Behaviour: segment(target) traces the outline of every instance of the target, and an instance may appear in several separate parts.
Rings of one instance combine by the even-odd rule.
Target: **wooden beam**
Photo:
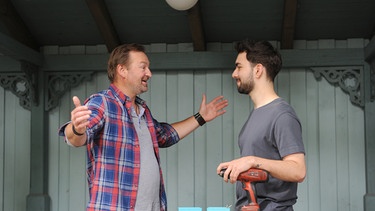
[[[189,24],[190,30],[191,32],[193,45],[194,51],[205,51],[206,49],[205,37],[203,27],[200,8],[199,4],[199,0],[192,8],[187,11]]]
[[[235,60],[237,55],[236,51],[214,52],[204,51],[206,52],[179,52],[157,53],[147,53],[148,57],[151,62],[151,71],[166,70],[192,70],[196,69],[207,70],[215,70],[219,69],[228,70],[233,70],[235,67]],[[334,66],[362,66],[364,62],[363,48],[356,48],[352,49],[311,49],[289,50],[280,50],[283,61],[283,68],[325,67]],[[56,72],[63,71],[106,71],[107,66],[108,54],[94,54],[92,55],[45,55],[44,59],[45,63],[39,70],[46,71]]]
[[[14,6],[10,0],[0,0],[0,23],[4,25],[7,31],[9,36],[21,43],[37,51],[39,51],[39,46],[38,44],[22,19],[19,15]]]
[[[35,65],[40,66],[43,64],[43,55],[37,51],[26,46],[17,41],[10,37],[0,32],[0,53],[4,55],[14,59],[18,61],[25,61],[31,63]]]
[[[298,1],[296,0],[285,0],[284,7],[283,25],[282,28],[281,49],[291,49],[293,48],[293,44],[295,31],[295,26],[297,10]]]
[[[95,21],[107,47],[108,52],[110,52],[116,47],[121,44],[121,42],[116,31],[104,0],[86,0],[86,2],[91,13]]]

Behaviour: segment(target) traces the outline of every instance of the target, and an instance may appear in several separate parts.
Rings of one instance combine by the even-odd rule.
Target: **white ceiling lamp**
[[[190,9],[191,8],[196,4],[198,0],[166,0],[166,1],[173,9],[181,11]]]

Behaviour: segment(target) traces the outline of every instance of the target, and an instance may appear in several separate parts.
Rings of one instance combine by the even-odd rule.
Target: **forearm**
[[[292,158],[288,156],[282,160],[271,160],[258,157],[252,157],[248,159],[253,159],[253,165],[254,167],[268,171],[272,176],[281,180],[291,182],[302,182],[306,175],[306,169],[304,161],[304,153],[293,154]]]
[[[181,139],[182,139],[188,135],[200,126],[198,122],[197,121],[194,116],[192,116],[188,118],[179,122],[178,122],[171,124],[172,126],[177,132],[180,138]]]

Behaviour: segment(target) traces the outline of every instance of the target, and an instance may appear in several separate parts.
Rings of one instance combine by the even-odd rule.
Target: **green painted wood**
[[[319,183],[320,183],[320,167],[319,144],[319,127],[318,123],[319,119],[318,115],[319,113],[319,100],[318,89],[319,83],[315,79],[312,72],[306,72],[306,85],[306,111],[307,109],[306,117],[307,121],[305,125],[301,125],[304,129],[305,134],[303,134],[306,153],[307,176],[304,182],[307,186],[308,190],[307,210],[320,210],[321,203],[320,199],[320,195],[321,191]]]
[[[5,127],[6,123],[5,114],[6,113],[5,108],[5,90],[2,88],[0,88],[0,159],[3,159],[5,154]],[[4,179],[4,168],[5,162],[0,162],[0,174]],[[0,191],[0,204],[4,204],[4,192],[2,191]],[[4,190],[4,182],[0,182],[0,190]]]
[[[21,61],[21,60],[40,66],[43,64],[43,55],[38,52],[22,44],[10,37],[1,32],[0,33],[0,50],[1,54],[6,55],[15,59],[16,60]]]
[[[175,208],[179,206],[178,199],[179,198],[178,191],[180,190],[178,186],[179,181],[178,168],[179,163],[177,157],[180,149],[176,146],[165,149],[167,152],[167,160],[168,160],[166,168],[168,172],[164,172],[164,179],[166,186],[168,205],[171,209]],[[167,122],[174,122],[179,121],[179,117],[178,96],[178,88],[177,90],[178,82],[178,76],[177,71],[172,71],[167,73],[167,79],[168,83],[166,84],[167,88],[167,106],[166,104],[167,110]]]
[[[206,162],[207,152],[207,138],[206,126],[198,128],[193,134],[194,146],[194,154],[191,156],[194,160],[194,190],[195,194],[193,194],[194,206],[198,206],[205,207],[206,205],[206,199],[207,191],[206,186],[207,182],[206,178],[207,166]],[[193,86],[194,92],[194,99],[193,97],[194,105],[194,113],[198,112],[202,98],[202,93],[206,94],[206,76],[205,71],[201,71],[197,72],[195,70],[194,75],[194,82]]]
[[[222,179],[216,175],[216,168],[221,161],[222,163],[223,145],[223,136],[224,128],[221,116],[212,121],[208,123],[206,127],[207,135],[205,141],[207,145],[206,169],[207,167],[206,176],[207,180],[206,185],[207,198],[206,200],[207,206],[211,207],[220,206],[223,198],[222,186],[224,185]],[[218,95],[222,95],[222,76],[221,71],[211,71],[207,72],[206,81],[206,88],[207,100],[211,100]]]
[[[185,52],[147,53],[151,63],[151,70],[187,70],[196,69],[203,70],[230,69],[234,68],[234,62],[237,55],[232,51],[230,52]],[[353,49],[306,49],[284,50],[280,51],[282,55],[284,68],[291,67],[328,66],[359,65],[363,65],[363,48],[355,48]],[[41,69],[45,71],[102,71],[106,71],[106,63],[108,58],[108,54],[100,54],[96,55],[44,55],[44,63]]]
[[[194,147],[193,136],[189,135],[179,142],[177,146],[178,150],[178,155],[176,158],[178,161],[177,173],[178,177],[178,206],[188,206],[194,203],[193,199],[194,189],[194,157],[193,159],[194,151]],[[195,110],[193,102],[194,97],[193,92],[193,88],[192,84],[194,84],[193,76],[190,71],[181,71],[178,76],[177,80],[178,82],[177,86],[178,98],[177,106],[178,110],[178,119],[182,120],[193,115]]]
[[[289,88],[290,96],[290,104],[294,109],[299,118],[302,125],[306,125],[308,121],[307,116],[308,111],[307,110],[307,105],[306,90],[307,90],[305,82],[306,82],[306,72],[302,69],[293,69],[289,71],[290,75],[290,84]],[[308,194],[309,190],[306,182],[302,182],[304,183],[299,184],[298,191],[298,196],[297,203],[295,207],[296,210],[308,210]],[[305,146],[307,143],[306,141],[307,137],[307,127],[302,127],[302,135]],[[305,148],[306,151],[306,145]]]

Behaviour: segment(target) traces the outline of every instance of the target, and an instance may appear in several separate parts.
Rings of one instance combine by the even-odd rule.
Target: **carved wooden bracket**
[[[339,86],[344,92],[349,94],[351,102],[355,105],[363,108],[365,100],[364,91],[364,81],[363,66],[345,66],[343,67],[312,67],[310,68],[313,72],[316,79],[320,80],[322,76],[331,84],[335,86]]]
[[[86,81],[90,81],[92,76],[93,72],[49,72],[45,75],[47,75],[48,85],[47,83],[48,89],[48,95],[45,101],[45,107],[46,111],[47,111],[51,110],[59,105],[60,98],[64,95],[66,91],[70,90],[71,88],[76,87],[82,82]]]
[[[16,72],[0,73],[0,84],[4,89],[9,90],[19,98],[19,102],[22,107],[28,110],[32,110],[31,109],[32,104],[38,105],[37,87],[38,87],[37,79],[38,67],[30,63],[22,61],[21,64],[21,68],[22,72]]]

